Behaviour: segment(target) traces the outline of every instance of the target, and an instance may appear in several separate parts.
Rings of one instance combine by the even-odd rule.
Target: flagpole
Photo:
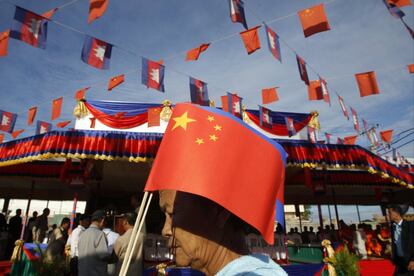
[[[148,192],[146,191],[144,194],[143,199],[140,206],[134,227],[132,231],[130,241],[136,239],[135,238],[135,234],[139,225],[143,212],[145,204],[147,200],[148,196]],[[132,250],[132,246],[131,242],[129,242],[128,245],[125,255],[124,260],[121,267],[120,274],[118,275],[124,275],[126,274],[125,269],[126,263],[125,261],[130,254]]]
[[[133,240],[132,245],[132,250],[131,250],[129,255],[124,257],[123,263],[123,267],[125,263],[124,271],[120,272],[119,276],[125,276],[128,270],[133,253],[134,254],[141,230],[145,222],[146,215],[152,199],[153,195],[153,193],[150,193],[150,195],[145,207],[145,210],[140,221],[138,229],[136,233],[135,234],[134,238],[131,237],[131,240]],[[129,245],[131,244],[130,242]]]

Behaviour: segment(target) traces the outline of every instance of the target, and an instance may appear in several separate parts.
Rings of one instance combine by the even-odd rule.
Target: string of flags
[[[1,33],[0,40],[0,56],[7,55],[7,43],[9,37],[15,38],[35,47],[46,49],[47,24],[58,8],[50,10],[40,15],[16,6],[16,10],[12,30]],[[99,69],[108,69],[110,64],[112,45],[106,42],[85,34],[85,39],[82,51],[81,59],[89,65]],[[242,24],[247,29],[240,34],[248,54],[252,54],[261,47],[258,32],[261,25],[248,29],[244,12],[244,3],[240,0],[229,0],[230,6],[231,20]],[[324,10],[325,5],[321,4],[298,12],[305,37],[321,32],[330,30],[330,26]],[[142,57],[142,84],[165,93],[164,78],[165,67],[161,62],[153,61]],[[315,81],[309,81],[305,60],[296,54],[297,63],[301,79],[308,85],[308,94],[309,100],[324,100],[330,104],[330,99],[326,81],[321,78]],[[355,74],[361,97],[380,93],[376,81],[375,72]],[[205,105],[209,102],[207,88],[207,84],[201,81],[190,77],[190,94],[193,102]],[[273,56],[281,62],[282,61],[279,37],[271,28],[264,24],[267,36],[269,50]],[[89,23],[102,16],[108,5],[108,0],[90,0],[90,12],[88,20]],[[242,98],[235,94],[227,93],[227,105],[222,98],[223,108],[228,106],[228,110],[236,116],[241,116],[242,105],[241,107]],[[211,43],[204,43],[198,47],[187,51],[186,60],[198,60],[200,54],[208,49]],[[262,104],[268,104],[278,100],[276,88],[262,89]],[[52,121],[59,117],[63,98],[54,99],[52,106]],[[111,79],[108,84],[109,92],[124,81],[124,74]],[[28,125],[32,124],[37,110],[32,108],[29,111]],[[89,87],[76,91],[75,98],[82,99]],[[357,113],[351,107],[355,129],[359,132]],[[344,115],[349,119],[343,99],[338,95]],[[66,121],[58,123],[58,127],[67,126]],[[413,69],[409,64],[409,72],[412,73]],[[235,100],[237,105],[232,105]]]

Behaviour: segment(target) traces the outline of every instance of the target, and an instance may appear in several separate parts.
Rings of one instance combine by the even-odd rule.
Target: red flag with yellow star
[[[300,11],[299,10],[298,14],[303,28],[304,36],[308,37],[314,34],[330,30],[330,26],[324,10],[324,4],[320,4]]]
[[[176,105],[164,135],[145,188],[146,191],[165,190],[176,190],[190,193],[205,197],[222,206],[258,230],[269,244],[273,244],[273,234],[275,215],[283,214],[283,192],[279,192],[284,186],[286,154],[283,148],[279,144],[246,125],[243,121],[219,109],[185,103]]]

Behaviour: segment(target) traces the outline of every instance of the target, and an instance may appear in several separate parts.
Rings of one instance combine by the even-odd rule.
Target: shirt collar
[[[402,219],[396,224],[399,226],[401,226],[403,221],[403,219]]]
[[[77,229],[78,228],[81,230],[85,230],[85,229],[82,225],[78,225]]]

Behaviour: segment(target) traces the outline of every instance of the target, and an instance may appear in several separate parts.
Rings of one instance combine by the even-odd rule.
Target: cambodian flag
[[[279,36],[269,27],[266,25],[265,24],[265,28],[267,36],[269,50],[270,50],[273,56],[281,62],[282,62],[280,46],[279,40]]]
[[[263,127],[272,129],[272,123],[271,110],[261,106],[259,106],[260,120],[260,126]]]
[[[158,62],[154,61],[144,58],[142,58],[142,84],[147,86],[147,88],[151,88],[164,92],[164,76],[165,66],[161,64]]]
[[[109,69],[110,65],[110,61],[112,48],[112,45],[104,41],[85,35],[85,38],[81,57],[82,61],[83,61],[89,65],[99,69]]]
[[[229,93],[227,93],[228,111],[232,114],[237,117],[242,118],[242,98],[235,94]]]
[[[288,117],[284,117],[285,121],[288,132],[289,137],[292,137],[290,136],[296,135],[296,130],[294,126],[294,122],[292,118]]]
[[[47,26],[48,20],[42,16],[32,12],[16,6],[13,24],[10,33],[10,37],[20,40],[26,43],[35,47],[44,49],[46,48],[47,32]]]
[[[386,6],[391,15],[395,18],[400,19],[404,17],[405,15],[405,13],[394,4],[393,3],[389,3],[387,0],[383,0],[384,5]]]
[[[309,86],[310,84],[308,76],[306,67],[306,63],[304,59],[298,55],[296,55],[297,62],[298,66],[298,69],[300,74],[301,80],[302,80]]]
[[[6,132],[12,133],[14,129],[15,123],[17,118],[17,114],[0,110],[0,130]]]
[[[207,83],[204,82],[200,80],[190,77],[190,84],[191,102],[197,104],[204,106],[209,106],[209,100],[207,87]]]
[[[38,120],[37,122],[36,129],[36,135],[46,133],[50,131],[51,131],[52,125],[50,123],[43,121]]]
[[[231,21],[234,22],[238,22],[242,24],[247,31],[248,28],[245,17],[244,8],[244,4],[242,0],[229,0],[230,8],[230,13]]]
[[[350,110],[351,109],[353,124],[354,124],[354,128],[359,134],[360,129],[359,124],[357,113],[351,106]]]

